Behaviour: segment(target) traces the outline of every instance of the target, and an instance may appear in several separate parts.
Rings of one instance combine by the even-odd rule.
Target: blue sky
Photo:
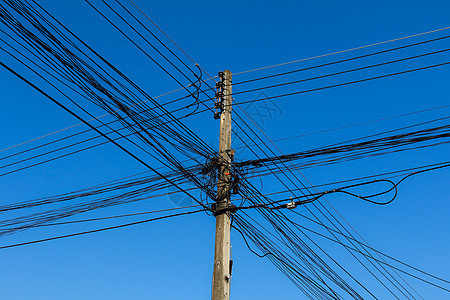
[[[226,4],[218,1],[157,1],[134,0],[136,4],[144,11],[197,62],[210,74],[227,69],[235,73],[352,48],[447,27],[450,5],[449,1],[379,1],[367,3],[360,1],[230,1]],[[213,257],[214,219],[204,214],[196,214],[90,235],[9,249],[0,250],[0,287],[3,299],[207,299],[210,295]],[[276,143],[284,153],[303,151],[388,130],[448,116],[448,108],[322,133],[317,132],[427,109],[448,105],[450,68],[446,66],[389,78],[268,101],[266,106],[258,102],[244,108],[272,140],[301,135],[305,136]],[[448,278],[450,266],[448,255],[449,170],[445,169],[410,178],[400,185],[398,198],[389,206],[376,206],[342,195],[332,195],[326,199],[374,248],[438,276]],[[6,204],[73,191],[144,171],[144,167],[112,145],[105,145],[88,151],[23,171],[0,177],[0,198]],[[138,51],[84,2],[47,0],[39,3],[154,97],[178,88],[177,84],[157,69],[147,57]],[[0,117],[0,151],[80,122],[3,69],[0,73],[3,95]],[[231,299],[307,299],[269,260],[258,258],[249,251],[238,233],[232,231],[232,248],[234,264]],[[449,145],[436,147],[359,160],[354,162],[304,169],[301,173],[315,185],[441,162],[449,159]],[[448,52],[433,56],[301,85],[234,96],[237,102],[301,90],[449,61]],[[378,51],[403,45],[407,42],[398,42],[251,73],[233,76],[236,82]],[[188,204],[189,200],[175,196],[164,196],[122,207],[115,207],[84,214],[86,218],[175,207]],[[93,224],[30,230],[2,238],[0,246],[118,224],[119,220]],[[393,298],[341,249],[322,241],[328,250],[382,299]],[[328,68],[326,72],[335,72],[450,47],[448,40],[400,53]],[[219,125],[209,113],[203,113],[185,121],[187,125],[213,147],[217,147]],[[408,282],[426,299],[446,299],[449,294],[409,278]],[[79,126],[29,144],[2,151],[0,157],[77,132]],[[254,178],[252,183],[266,193],[280,190],[281,185],[270,176],[260,181]],[[237,150],[239,160],[254,158],[249,151]],[[448,35],[448,30],[428,35],[433,38]],[[310,71],[304,77],[321,75],[320,71]],[[13,63],[2,51],[2,61]],[[418,42],[428,37],[413,38],[409,42]],[[102,115],[101,109],[92,109],[96,115]],[[269,83],[284,82],[284,77]],[[258,88],[257,82],[246,86]],[[160,101],[171,100],[170,95]],[[90,132],[85,138],[96,136]]]

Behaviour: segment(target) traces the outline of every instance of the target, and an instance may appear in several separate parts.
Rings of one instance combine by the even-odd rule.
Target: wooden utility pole
[[[231,123],[232,101],[232,76],[231,72],[227,70],[218,74],[222,81],[218,84],[219,90],[216,96],[219,100],[218,105],[221,109],[220,122],[220,134],[218,164],[218,176],[216,206],[216,221],[215,244],[215,250],[212,289],[212,300],[228,300],[230,297],[230,282],[231,278],[230,259],[230,214],[228,210],[230,203],[231,183],[232,177],[230,173],[232,157],[231,148]]]

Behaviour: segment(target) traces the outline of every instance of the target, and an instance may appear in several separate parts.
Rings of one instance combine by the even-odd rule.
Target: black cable
[[[337,64],[350,61],[373,56],[403,49],[420,45],[426,44],[431,42],[440,41],[445,39],[450,38],[450,35],[445,36],[420,42],[410,44],[389,49],[375,52],[363,55],[353,57],[345,59],[335,61],[328,63],[321,64],[299,69],[281,73],[261,77],[249,80],[239,82],[235,82],[234,85],[238,85],[271,78],[282,76],[295,73],[309,70],[323,67]]]
[[[119,225],[102,228],[93,230],[64,235],[26,242],[8,245],[4,246],[0,246],[0,250],[5,249],[21,246],[33,244],[50,241],[65,238],[83,235],[100,232],[115,229],[146,223],[153,221],[180,216],[192,214],[204,211],[203,209],[199,210],[181,213],[170,215],[153,218]]]
[[[380,251],[375,249],[372,247],[357,240],[352,237],[346,237],[353,240],[362,246],[371,250],[396,262],[412,269],[416,271],[426,275],[443,282],[450,284],[450,281],[434,275],[424,271],[404,262],[397,259]],[[286,219],[291,223],[302,228],[327,239],[335,242],[340,243],[339,242],[326,236],[312,230],[295,222],[290,219]],[[318,222],[299,213],[294,210],[290,210],[291,212],[304,218],[318,225],[324,226]],[[327,228],[339,234],[343,234],[341,233],[331,228]],[[385,262],[380,261],[382,264],[388,264]],[[354,251],[360,252],[356,248]],[[388,265],[392,268],[394,266]]]
[[[376,279],[376,276],[371,272],[370,272],[371,271],[366,268],[373,276],[375,276]],[[294,176],[295,177],[298,179],[295,175],[291,172]],[[388,290],[390,289],[385,286]],[[287,178],[290,180],[288,176]],[[356,257],[355,258],[359,261]],[[249,127],[250,129],[252,128],[250,127]],[[382,283],[381,280],[380,283]],[[284,184],[282,181],[281,182]],[[323,214],[322,211],[321,213]],[[244,123],[245,123],[245,122],[244,121]],[[248,125],[247,124],[247,126],[248,126]],[[255,134],[256,136],[256,133]],[[264,142],[263,143],[264,145]],[[298,190],[298,187],[297,188]],[[317,207],[316,206],[316,208],[317,208]],[[319,209],[319,211],[320,211],[320,210]],[[312,213],[312,212],[311,211],[311,213]],[[328,218],[328,220],[329,220],[329,219]],[[350,251],[350,253],[351,253],[351,252]],[[369,262],[370,262],[370,261],[369,260]],[[403,293],[403,292],[402,291],[402,293]]]
[[[256,88],[237,92],[234,93],[234,95],[242,94],[257,91],[279,87],[294,84],[320,79],[331,77],[338,75],[340,75],[368,69],[387,65],[395,63],[402,62],[410,60],[424,57],[432,55],[439,54],[450,51],[450,48],[445,49],[436,51],[399,59],[385,62],[356,68],[346,70],[318,76],[288,82],[271,85]]]
[[[166,178],[158,171],[146,163],[109,137],[105,135],[100,131],[82,118],[63,105],[55,99],[49,95],[32,83],[22,76],[6,65],[2,62],[0,62],[1,67],[2,66],[13,74],[20,79],[35,89],[50,100],[60,107],[79,120],[84,123],[95,131],[99,134],[103,136],[112,143],[118,147],[123,151],[142,164],[160,176],[164,178],[176,188],[183,192],[199,204],[203,206],[205,210],[209,209],[203,205],[194,197],[182,189],[182,188],[175,184],[170,180]]]
[[[326,86],[321,87],[317,88],[294,92],[268,97],[257,99],[242,101],[237,104],[244,104],[262,101],[266,100],[273,99],[295,95],[328,89],[338,87],[374,80],[384,78],[405,74],[417,71],[429,69],[446,65],[450,64],[450,62],[446,62],[427,66],[398,72],[383,75],[357,80],[347,82],[343,83]]]

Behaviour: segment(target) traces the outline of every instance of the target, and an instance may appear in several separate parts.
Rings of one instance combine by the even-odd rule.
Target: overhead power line
[[[159,220],[180,216],[193,214],[198,213],[204,211],[203,209],[199,210],[181,213],[169,215],[138,221],[123,224],[119,225],[92,230],[75,233],[58,236],[42,239],[19,243],[2,246],[0,246],[0,250],[17,247],[27,245],[45,242],[55,240],[71,237],[101,232],[116,229],[137,225]]]
[[[279,98],[307,93],[339,87],[370,81],[390,77],[405,74],[418,71],[430,69],[439,67],[444,66],[450,64],[450,62],[441,63],[407,70],[388,74],[371,77],[342,83],[324,86],[317,88],[310,89],[299,91],[278,95],[250,100],[243,101],[237,102],[240,104],[244,104],[263,101],[271,99],[275,99]]]
[[[450,29],[450,25],[449,27],[445,27],[417,34],[407,36],[375,43],[362,46],[334,52],[302,59],[292,61],[264,67],[254,69],[240,72],[234,73],[234,75],[238,75],[252,72],[259,71],[267,69],[296,63],[311,60],[339,54],[353,51],[380,45],[394,42],[408,39],[421,36],[443,31]]]
[[[450,48],[440,50],[426,53],[412,56],[380,63],[341,71],[323,75],[302,79],[276,84],[265,86],[243,91],[235,92],[234,95],[237,95],[266,89],[270,89],[284,86],[306,82],[319,79],[322,79],[339,75],[341,75],[373,68],[392,64],[406,61],[414,59],[421,58],[432,55],[441,54],[450,51]]]

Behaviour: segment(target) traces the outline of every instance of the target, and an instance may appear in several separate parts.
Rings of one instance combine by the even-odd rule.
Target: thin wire
[[[50,226],[65,225],[69,224],[82,223],[96,221],[104,220],[121,218],[133,216],[152,214],[157,213],[183,209],[190,208],[200,207],[200,205],[192,205],[188,206],[178,207],[173,208],[163,209],[152,211],[147,211],[143,212],[126,214],[118,215],[103,217],[86,219],[70,221],[54,223],[36,225],[35,227],[45,227]],[[163,195],[170,194],[171,193],[167,193]],[[173,193],[178,193],[179,191],[175,192]],[[162,195],[157,195],[160,196]]]
[[[416,114],[429,111],[450,107],[450,105],[442,105],[444,106],[435,107],[418,111],[408,113],[379,119],[345,126],[320,131],[311,133],[304,134],[292,137],[284,138],[273,141],[281,141],[306,136],[328,132],[367,124],[381,121],[401,117]],[[24,145],[37,140],[59,133],[84,124],[85,123],[79,122],[81,123],[75,124],[70,126],[42,136],[23,142],[13,146],[8,147],[4,149],[0,150],[2,152]],[[153,100],[173,93],[185,89],[183,88],[178,88],[178,89],[153,97]],[[108,113],[88,120],[85,122],[91,122],[107,116],[112,114]],[[145,103],[151,100],[146,100],[137,104]],[[119,113],[119,110],[115,111]],[[189,87],[190,85],[186,86]]]
[[[393,260],[401,264],[411,268],[419,272],[446,283],[450,283],[450,281],[438,277],[416,268],[396,259],[365,244],[351,237],[346,237],[353,240],[362,246],[366,247],[375,252]],[[417,279],[433,285],[431,282],[415,276],[388,263],[383,259],[383,261],[378,260],[371,255],[369,258],[379,262],[399,271],[405,274],[413,277]],[[289,219],[286,219],[295,226],[301,227],[301,228],[334,242],[342,245],[339,241],[333,239],[299,224]],[[366,256],[368,255],[364,253],[347,245],[343,245],[345,247],[353,251],[355,251],[362,255]],[[291,210],[290,211],[298,215],[307,218],[304,216],[295,211]],[[331,228],[327,228],[341,235],[343,234]],[[311,219],[309,220],[316,223],[319,225],[323,226],[323,225]],[[450,290],[437,286],[438,287],[450,292]]]
[[[247,115],[247,116],[258,128],[266,137],[280,152],[281,153],[283,153],[274,143],[259,127],[252,119],[251,117]],[[332,207],[334,211],[336,211],[343,220],[362,238],[360,234],[345,220],[327,200],[325,199],[326,202]],[[297,170],[304,179],[306,179],[309,184],[317,191],[317,190],[299,170],[291,163],[293,167]],[[413,288],[397,273],[394,271],[398,277],[399,276],[413,291],[421,297],[414,288]],[[388,273],[403,289],[409,293],[393,276]],[[364,239],[363,240],[368,244]],[[395,286],[392,282],[391,283]],[[400,289],[399,290],[403,293]],[[239,104],[238,105],[240,108]]]
[[[267,97],[263,98],[250,100],[239,102],[239,104],[244,104],[262,101],[279,98],[296,95],[323,90],[329,89],[337,87],[345,86],[358,83],[375,80],[394,76],[401,75],[413,72],[434,68],[444,66],[450,64],[450,61],[432,65],[430,65],[418,68],[410,69],[403,71],[381,75],[373,77],[370,77],[352,81],[331,85],[305,90],[298,91],[294,92]]]
[[[450,103],[449,105],[445,105],[416,111],[403,114],[396,115],[378,119],[347,125],[323,130],[299,135],[273,140],[275,142],[282,141],[299,138],[301,137],[319,134],[338,130],[354,127],[368,124],[387,120],[417,114],[430,111],[446,108],[450,107]],[[237,149],[245,147],[245,146],[235,148]]]
[[[178,186],[172,181],[159,172],[148,164],[125,148],[100,131],[92,125],[88,123],[83,119],[72,111],[59,102],[54,98],[45,92],[25,78],[16,72],[8,66],[2,62],[0,62],[0,65],[9,71],[17,77],[26,83],[47,98],[60,107],[76,118],[83,122],[90,127],[99,134],[101,135],[111,142],[123,151],[148,168],[163,178],[175,187],[184,192],[188,196],[201,205],[207,210],[209,209],[201,203],[194,197]]]
[[[3,246],[0,247],[0,250],[10,248],[26,245],[34,244],[48,241],[60,239],[77,236],[100,232],[115,229],[136,225],[146,223],[153,221],[179,216],[192,214],[197,213],[204,211],[205,210],[198,210],[176,214],[158,217],[124,224],[108,227],[87,231],[70,234],[53,237],[37,240]]]
[[[279,152],[283,154],[282,150],[278,147],[276,145],[259,126],[253,120],[241,107],[238,103],[235,102],[238,106],[244,113],[263,134]],[[300,174],[317,193],[318,191],[310,182],[300,171],[300,170],[293,165],[290,161],[291,164]],[[396,286],[390,279],[386,277],[382,271],[380,270],[374,265],[377,270],[387,278],[389,282],[403,294],[406,296],[401,289]],[[409,294],[412,296],[396,279],[383,268],[386,272],[389,275]],[[382,283],[382,285],[387,288],[386,289],[392,293],[393,293],[391,290]],[[380,280],[366,268],[378,281]],[[412,290],[418,294],[412,287],[408,285]],[[325,199],[325,200],[331,207],[331,204]],[[406,282],[403,278],[401,279]],[[344,218],[341,216],[340,214],[341,218]],[[348,223],[345,219],[344,220]],[[365,267],[364,263],[363,266]],[[368,244],[367,241],[366,244]],[[295,175],[294,176],[297,178]]]
[[[11,146],[1,150],[0,151],[1,152],[15,148],[43,138],[62,132],[84,124],[85,123],[82,122],[75,124],[65,128],[49,133],[41,136],[18,144],[13,146]],[[178,89],[165,93],[155,97],[152,99],[156,99],[176,92],[185,89],[183,88],[178,88]],[[85,121],[89,123],[91,122],[107,116],[111,115],[111,113],[107,113]],[[149,99],[148,99],[138,103],[136,104],[141,104],[150,101]],[[120,112],[120,108],[119,110],[113,111],[116,112]]]
[[[450,47],[445,49],[442,49],[437,51],[429,52],[421,54],[394,60],[387,61],[380,63],[365,66],[346,70],[312,77],[297,80],[288,82],[281,83],[260,87],[242,91],[236,92],[233,94],[235,95],[247,93],[257,91],[285,86],[295,84],[316,80],[345,74],[368,69],[387,65],[402,62],[409,60],[420,58],[432,55],[441,54],[445,52],[450,51]]]
[[[236,113],[238,117],[242,120],[253,133],[259,138],[250,126],[240,117],[238,113]],[[292,194],[295,195],[288,187],[285,183],[285,182],[280,179],[275,173],[273,173],[287,189],[289,189]],[[290,178],[285,175],[288,180],[297,187],[297,190],[302,191],[298,187]],[[353,277],[352,277],[355,281],[369,293],[371,292],[368,290],[362,285]],[[270,220],[268,221],[272,223],[273,227],[274,226],[279,229],[278,225],[275,225],[272,220],[271,222]],[[320,277],[317,277],[318,275],[319,274],[315,274],[316,277],[318,278],[326,285]],[[305,262],[307,267],[309,268],[313,267],[311,266]],[[311,249],[305,244],[303,245],[306,247],[311,251]],[[244,131],[245,134],[252,140],[250,136]],[[246,144],[246,142],[245,141],[241,139],[244,144]],[[257,157],[258,155],[250,149]],[[260,210],[260,214],[261,213],[264,215],[263,211]],[[312,271],[310,272],[316,273],[314,270],[310,269]],[[266,155],[264,151],[260,148],[261,151]],[[236,124],[240,128],[239,124],[238,123],[234,123]],[[268,147],[269,151],[274,152],[269,148]],[[340,280],[336,278],[331,280],[336,280]],[[268,169],[272,172],[273,172],[270,168]],[[276,165],[274,165],[278,168],[280,168]],[[266,216],[264,217],[268,218],[268,216]],[[314,254],[315,256],[318,254]],[[338,264],[338,266],[342,267]],[[327,268],[329,268],[328,265]],[[280,220],[279,217],[278,219]],[[304,234],[303,231],[302,233]],[[249,182],[248,184],[250,184]],[[292,251],[294,251],[293,249]],[[244,112],[245,114],[245,111]]]
[[[323,197],[324,201],[343,219],[346,224],[350,226],[355,233],[368,245],[370,246],[370,245],[360,234],[354,227],[350,225],[350,224],[336,209],[325,197]],[[318,192],[317,188],[309,181],[301,171],[290,162],[290,163],[307,182],[316,192]],[[284,155],[282,151],[267,135],[257,124],[253,122],[260,130],[269,141],[276,147],[278,151]],[[404,281],[417,295],[423,299],[421,295],[402,277],[394,270],[394,273]],[[401,284],[396,281],[392,275],[391,275],[385,270],[400,286],[401,287],[409,294],[409,293]],[[395,287],[397,288],[395,284],[390,281],[392,280],[388,279],[391,283]],[[250,117],[249,115],[248,117],[253,121]],[[400,289],[398,290],[403,293]],[[380,273],[383,273],[380,271],[379,269]]]
[[[421,33],[403,37],[380,42],[367,45],[339,51],[307,58],[292,61],[284,63],[263,67],[236,73],[233,74],[234,76],[251,72],[263,70],[276,67],[287,65],[300,62],[321,58],[333,55],[349,52],[366,48],[384,44],[416,37],[429,34],[438,32],[450,29],[450,26],[438,29]]]
[[[132,0],[127,0],[137,9],[165,36],[187,57],[197,66],[206,74],[208,75],[209,79],[205,80],[212,80],[216,82],[217,83],[215,79],[213,79],[219,77],[217,76],[213,77],[210,75],[209,75],[207,71],[203,69],[200,65],[196,64],[198,63],[192,59],[191,56],[188,55],[174,40],[162,30],[162,28],[157,25],[148,15],[135,4]]]

